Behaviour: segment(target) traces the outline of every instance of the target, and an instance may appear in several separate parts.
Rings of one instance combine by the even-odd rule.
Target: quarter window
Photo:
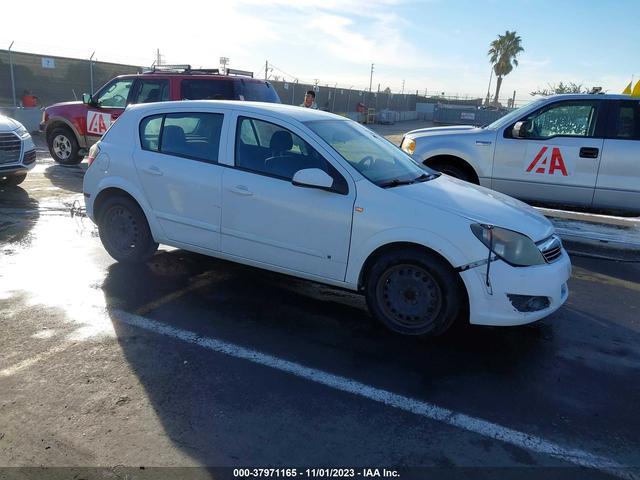
[[[524,135],[528,138],[541,139],[550,138],[556,136],[566,136],[589,137],[594,135],[596,121],[598,108],[595,102],[562,102],[551,106],[528,117]]]
[[[615,116],[615,129],[613,133],[614,138],[621,139],[627,139],[640,140],[640,101],[622,101],[620,103]]]
[[[142,149],[213,163],[217,163],[218,159],[223,118],[223,114],[197,113],[172,113],[174,114],[158,115],[145,118],[140,125],[140,139]]]

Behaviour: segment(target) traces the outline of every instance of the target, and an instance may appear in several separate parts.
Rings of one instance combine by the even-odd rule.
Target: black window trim
[[[503,132],[503,137],[516,140],[548,141],[557,138],[601,139],[605,138],[608,121],[608,102],[601,99],[593,98],[587,98],[583,99],[565,99],[552,102],[546,104],[533,111],[526,114],[508,125]],[[593,135],[580,136],[574,135],[554,135],[549,137],[539,138],[527,137],[514,139],[512,136],[512,130],[516,123],[523,121],[532,116],[537,115],[560,104],[584,103],[587,102],[595,104],[597,118],[596,116]]]
[[[237,147],[237,142],[240,137],[239,132],[241,124],[241,119],[247,119],[252,121],[256,120],[272,124],[280,128],[290,131],[288,128],[270,121],[238,114],[236,118],[236,125],[234,138],[233,159],[233,165],[222,165],[226,167],[253,174],[281,180],[293,185],[299,188],[304,186],[293,183],[293,178],[289,178],[271,173],[258,171],[236,165]],[[330,187],[326,188],[316,187],[306,187],[309,188],[314,188],[342,195],[348,195],[350,190],[348,182],[342,173],[323,155],[314,147],[309,144],[333,169],[337,175],[339,175],[345,188],[341,189],[337,187]],[[303,138],[293,132],[291,132],[307,143],[309,143]],[[334,184],[339,180],[332,176]],[[328,172],[324,172],[330,175]]]
[[[183,154],[171,153],[162,151],[162,143],[165,119],[167,115],[180,114],[202,114],[219,115],[223,116],[223,125],[224,123],[224,113],[210,112],[181,111],[179,112],[167,112],[148,115],[142,118],[139,123],[139,133],[138,137],[141,150],[153,153],[183,158],[196,161],[207,164],[225,166],[219,162],[219,158],[214,161]],[[154,117],[159,117],[162,116],[162,118],[158,141],[158,151],[143,147],[142,136],[143,138],[142,126],[143,122],[148,119]],[[218,158],[223,137],[221,128],[220,141],[218,147]]]

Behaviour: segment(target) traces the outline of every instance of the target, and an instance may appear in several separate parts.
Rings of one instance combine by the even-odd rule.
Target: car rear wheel
[[[154,254],[159,245],[154,241],[150,231],[149,226],[143,211],[133,200],[124,196],[117,196],[107,199],[100,209],[98,221],[99,233],[103,245],[109,254],[116,260],[120,262],[131,263],[145,262]]]
[[[49,150],[54,160],[59,163],[65,165],[75,165],[80,163],[83,158],[79,153],[79,146],[76,138],[72,131],[66,127],[56,127],[48,137],[48,144]]]
[[[26,178],[27,174],[25,173],[26,174],[21,174],[8,176],[4,178],[0,177],[0,185],[5,186],[16,186],[22,183]]]
[[[373,316],[394,332],[407,335],[439,335],[448,330],[464,310],[466,299],[462,290],[461,280],[448,264],[434,255],[415,249],[403,249],[384,254],[374,262],[366,279],[365,292],[368,306]]]

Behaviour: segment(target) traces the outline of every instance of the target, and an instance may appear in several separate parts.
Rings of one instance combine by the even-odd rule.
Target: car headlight
[[[499,227],[477,224],[472,224],[471,229],[475,236],[486,246],[501,259],[514,266],[527,266],[538,265],[546,263],[542,254],[533,241],[527,236],[517,232]]]
[[[25,127],[21,125],[14,131],[19,137],[21,137],[22,138],[28,135],[29,135],[29,133]]]
[[[414,139],[411,139],[405,138],[402,143],[402,150],[411,155],[415,152],[415,149],[416,143]]]

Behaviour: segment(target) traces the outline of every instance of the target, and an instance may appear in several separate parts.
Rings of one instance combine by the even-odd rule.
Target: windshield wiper
[[[438,177],[440,174],[423,174],[413,179],[407,180],[393,179],[382,183],[378,185],[382,188],[391,188],[402,185],[409,185],[418,182],[424,182]]]

